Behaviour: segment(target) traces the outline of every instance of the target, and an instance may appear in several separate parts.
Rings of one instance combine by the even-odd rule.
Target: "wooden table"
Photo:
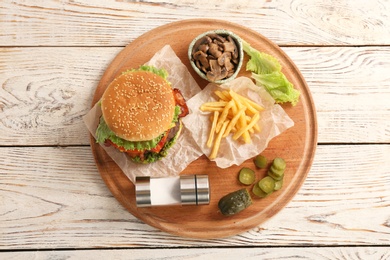
[[[370,259],[390,259],[390,15],[390,3],[384,0],[372,1],[235,1],[177,1],[5,1],[0,4],[0,238],[0,259],[102,259],[221,258],[230,259],[245,258]],[[184,238],[168,234],[141,222],[124,209],[112,195],[99,175],[89,145],[89,134],[82,120],[90,108],[94,91],[107,66],[125,46],[143,34],[159,26],[180,20],[201,17],[227,20],[250,28],[262,34],[280,46],[296,64],[307,81],[316,106],[318,123],[318,145],[313,164],[305,182],[291,202],[274,217],[252,230],[229,238],[205,240]]]

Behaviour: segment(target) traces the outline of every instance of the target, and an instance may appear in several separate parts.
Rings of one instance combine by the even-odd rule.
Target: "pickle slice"
[[[283,185],[283,179],[277,181],[275,181],[275,185],[274,190],[276,191],[281,189]]]
[[[274,180],[278,181],[283,179],[284,175],[285,174],[283,174],[279,176],[275,174],[275,173],[270,170],[268,170],[267,173],[267,175],[274,179]]]
[[[270,171],[275,175],[280,177],[281,176],[284,174],[285,169],[282,170],[278,169],[273,165],[272,165],[269,170]]]
[[[272,165],[273,166],[278,170],[280,170],[284,171],[286,167],[286,163],[285,160],[279,157],[277,157],[273,160]]]
[[[263,191],[268,194],[273,192],[275,187],[275,181],[272,177],[268,176],[267,176],[263,178],[258,182],[258,185],[262,191]]]
[[[255,180],[255,173],[252,169],[245,167],[244,167],[240,170],[239,175],[239,180],[242,184],[247,185],[251,185]]]
[[[254,159],[254,163],[256,166],[256,167],[261,169],[266,168],[267,164],[267,158],[265,156],[261,155],[257,155]]]
[[[267,193],[262,190],[259,186],[257,182],[253,187],[252,190],[253,193],[258,197],[263,198],[267,197],[270,193]]]

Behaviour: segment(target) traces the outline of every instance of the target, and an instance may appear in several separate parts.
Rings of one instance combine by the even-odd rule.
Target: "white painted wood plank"
[[[88,144],[88,135],[81,117],[86,114],[90,108],[93,95],[100,79],[111,60],[120,50],[119,48],[9,48],[2,48],[0,52],[0,77],[1,81],[0,96],[0,127],[3,132],[3,139],[0,143],[10,145],[53,145]]]
[[[307,1],[303,0],[287,1],[254,1],[250,0],[238,1],[234,0],[222,1],[195,0],[143,1],[57,1],[16,1],[6,0],[1,3],[0,14],[2,29],[0,36],[0,46],[7,46],[122,46],[146,32],[159,26],[184,19],[203,18],[209,18],[226,20],[246,26],[264,35],[279,44],[303,45],[307,44],[324,45],[378,45],[390,43],[390,4],[387,0],[364,1],[333,0],[329,1]]]
[[[86,260],[91,259],[130,259],[137,260],[146,259],[150,260],[155,259],[170,259],[174,260],[189,259],[224,259],[228,260],[245,259],[313,259],[321,260],[336,259],[386,259],[390,258],[390,249],[386,247],[337,247],[323,248],[319,247],[297,248],[285,248],[282,247],[278,248],[207,248],[177,249],[173,248],[167,249],[129,249],[107,250],[89,250],[67,251],[46,251],[24,252],[10,252],[0,253],[0,257],[5,260],[20,259],[28,260],[53,259],[82,259]]]
[[[108,64],[122,48],[76,48],[0,48],[0,132],[0,145],[60,145],[89,144],[88,134],[81,117],[89,110],[93,94],[99,80]],[[309,47],[301,48],[295,47],[282,48],[294,61],[304,76],[313,95],[318,117],[318,142],[323,143],[386,143],[390,142],[390,76],[390,47],[384,47],[344,48],[332,47],[323,48]]]
[[[390,145],[319,145],[313,166],[304,184],[296,196],[284,209],[271,219],[255,229],[230,238],[206,240],[194,239],[186,239],[167,234],[143,223],[126,211],[112,196],[97,172],[89,147],[54,148],[50,147],[4,147],[0,149],[0,250],[33,249],[78,248],[173,247],[276,246],[315,246],[390,245],[390,173]]]
[[[343,142],[347,143],[360,142],[368,143],[373,142],[390,142],[390,48],[371,47],[365,48],[334,48],[282,48],[296,64],[306,80],[313,96],[318,116],[318,142]]]

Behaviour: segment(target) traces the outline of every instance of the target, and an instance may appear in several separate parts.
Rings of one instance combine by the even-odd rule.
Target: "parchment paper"
[[[191,113],[182,119],[184,126],[181,134],[176,142],[169,151],[169,155],[161,160],[151,164],[140,164],[132,162],[125,153],[120,152],[113,147],[109,147],[101,145],[107,153],[116,163],[130,180],[134,183],[136,176],[149,176],[160,177],[177,176],[192,162],[204,154],[209,155],[210,149],[206,147],[206,143],[210,127],[209,114],[201,112],[199,108],[202,103],[213,100],[213,92],[218,86],[214,84],[210,84],[202,91],[193,78],[186,67],[177,56],[171,47],[167,45],[157,52],[147,64],[166,69],[169,74],[168,81],[172,82],[172,87],[180,90],[187,102],[190,112]],[[294,124],[293,122],[279,105],[275,104],[271,96],[267,93],[265,89],[257,86],[248,78],[241,77],[218,87],[223,88],[231,88],[240,94],[249,97],[253,100],[264,106],[266,110],[262,111],[260,124],[262,127],[262,132],[252,136],[252,144],[243,144],[231,140],[231,136],[221,142],[220,154],[216,160],[217,165],[222,168],[226,168],[234,164],[240,165],[244,161],[258,154],[266,148],[270,140]],[[88,129],[94,137],[101,113],[100,105],[96,104],[83,118]]]
[[[135,176],[152,176],[159,177],[176,176],[188,166],[193,161],[203,154],[192,138],[191,134],[184,126],[175,144],[171,147],[167,156],[161,160],[151,164],[141,164],[132,162],[125,153],[120,152],[113,147],[108,147],[101,145],[107,153],[116,163],[130,180],[135,183]],[[200,88],[189,72],[186,66],[181,61],[170,46],[166,45],[158,52],[154,56],[147,64],[152,65],[158,68],[165,68],[169,74],[168,81],[172,83],[172,88],[178,88],[186,100],[190,100],[193,96],[201,91]],[[100,105],[96,104],[83,118],[84,122],[91,134],[95,137],[96,129],[99,123],[99,119],[101,115]]]
[[[251,99],[266,108],[261,113],[259,125],[262,129],[260,133],[251,134],[252,142],[248,144],[238,141],[233,140],[231,135],[222,139],[220,148],[216,159],[214,160],[219,168],[226,168],[233,165],[239,165],[246,160],[255,156],[263,151],[267,147],[270,140],[290,127],[294,126],[294,123],[285,112],[281,106],[276,104],[273,99],[263,87],[256,86],[251,79],[244,77],[240,77],[228,83],[219,86],[211,83],[204,89],[186,103],[190,109],[190,113],[187,117],[183,118],[183,122],[192,135],[202,152],[208,156],[212,150],[206,146],[206,144],[211,127],[211,123],[209,119],[210,113],[200,111],[199,107],[205,102],[216,101],[214,91],[218,89],[231,89],[240,94]]]

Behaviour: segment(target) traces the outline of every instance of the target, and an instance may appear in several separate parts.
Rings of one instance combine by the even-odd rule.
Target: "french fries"
[[[214,135],[216,131],[215,132],[216,127],[219,114],[219,112],[218,111],[214,111],[214,114],[212,122],[212,126],[207,143],[207,147],[211,147],[213,143]]]
[[[210,112],[211,127],[206,146],[212,148],[209,157],[211,159],[216,159],[222,138],[226,138],[229,134],[233,134],[233,140],[239,140],[240,137],[246,143],[251,143],[251,138],[250,134],[256,132],[260,132],[261,130],[258,124],[260,118],[260,114],[264,109],[263,107],[251,100],[245,97],[240,95],[232,90],[226,90],[222,91],[218,90],[213,93],[220,99],[217,101],[211,102],[207,102],[201,105],[200,110],[204,112]]]

